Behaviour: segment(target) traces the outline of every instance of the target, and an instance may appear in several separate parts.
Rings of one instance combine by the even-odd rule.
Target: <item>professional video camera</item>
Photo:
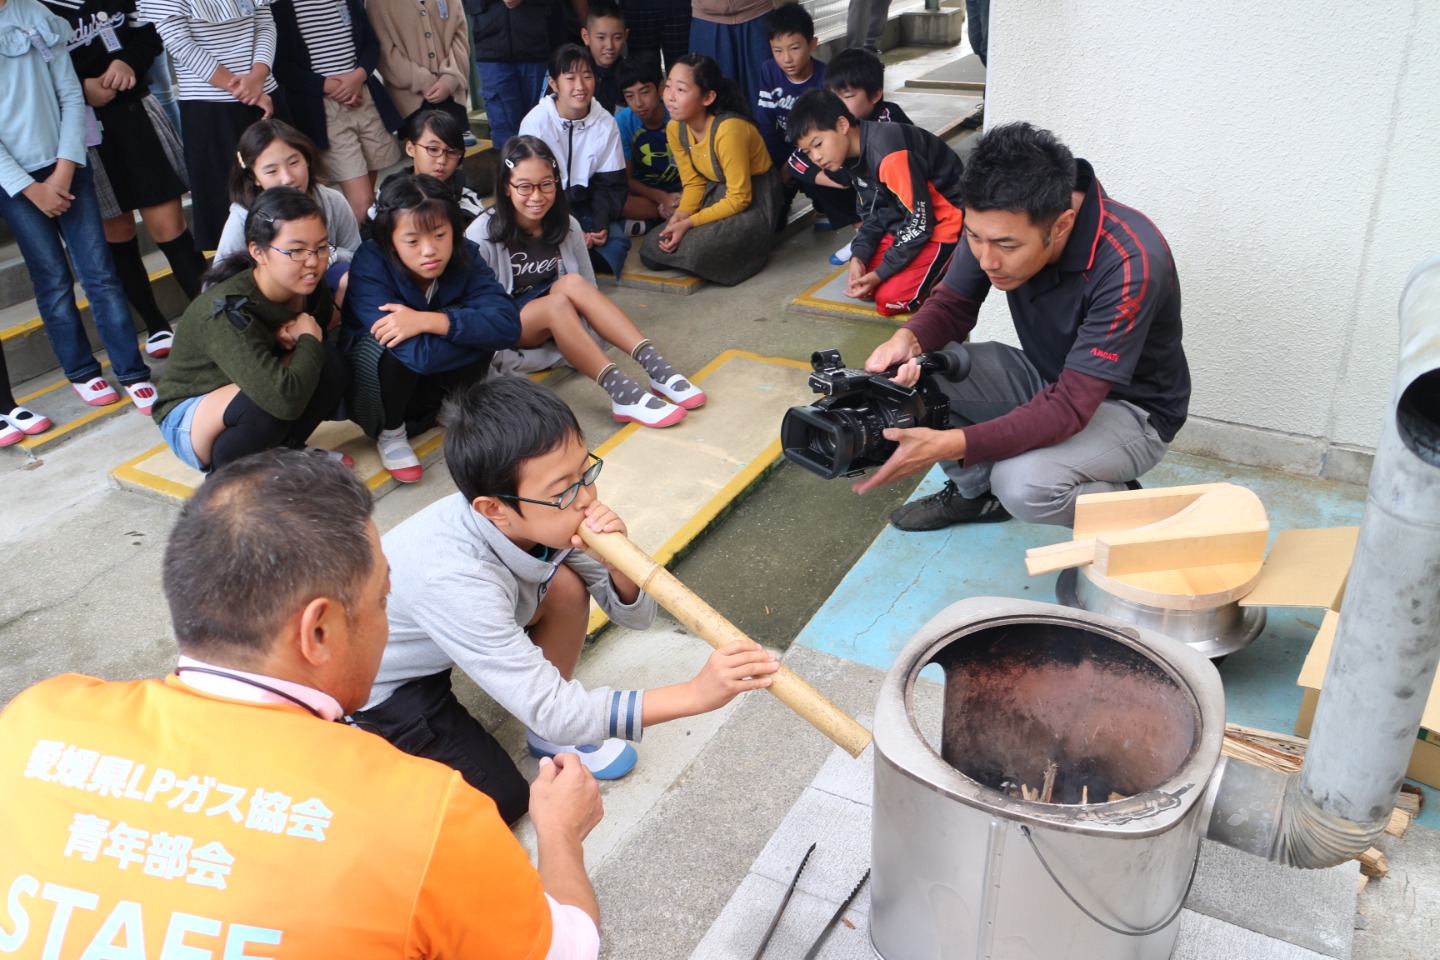
[[[838,350],[825,350],[812,353],[813,373],[808,380],[813,391],[825,397],[812,405],[789,408],[782,421],[781,438],[785,457],[825,479],[862,474],[864,470],[885,463],[898,444],[883,437],[885,427],[947,429],[949,400],[934,381],[937,374],[953,381],[965,379],[970,370],[970,358],[962,346],[918,355],[916,359],[923,374],[912,389],[891,381],[896,367],[881,374],[845,367]]]

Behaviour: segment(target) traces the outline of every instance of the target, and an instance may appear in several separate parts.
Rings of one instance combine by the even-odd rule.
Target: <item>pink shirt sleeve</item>
[[[577,907],[560,904],[546,893],[545,898],[550,908],[552,919],[552,941],[545,960],[597,960],[600,947],[599,931],[591,917]]]

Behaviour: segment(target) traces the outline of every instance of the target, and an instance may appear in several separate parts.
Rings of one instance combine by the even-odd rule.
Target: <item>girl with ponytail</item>
[[[758,273],[768,258],[783,202],[779,173],[773,166],[764,141],[736,84],[722,75],[713,58],[692,53],[677,60],[670,69],[664,97],[671,119],[667,128],[667,141],[681,175],[683,190],[681,204],[662,229],[650,232],[641,250],[642,262],[652,269],[680,269],[721,285],[734,285]]]

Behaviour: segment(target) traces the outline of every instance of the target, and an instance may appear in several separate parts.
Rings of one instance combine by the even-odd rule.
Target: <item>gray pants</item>
[[[889,0],[852,0],[848,8],[847,23],[846,48],[860,48],[876,54],[880,53],[879,45],[887,22],[890,4]]]
[[[1029,523],[1073,525],[1075,499],[1081,494],[1117,491],[1155,466],[1163,458],[1168,445],[1160,439],[1144,410],[1124,400],[1106,399],[1083,430],[1062,442],[998,462],[961,465],[956,461],[941,461],[941,466],[963,496],[970,500],[990,490],[1013,516]],[[1026,403],[1048,385],[1021,351],[1004,344],[988,342],[966,345],[973,364],[969,376],[960,382],[937,381],[950,399],[952,428],[993,420]]]

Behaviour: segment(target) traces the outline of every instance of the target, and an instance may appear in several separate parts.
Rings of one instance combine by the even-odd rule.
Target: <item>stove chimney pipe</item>
[[[1229,759],[1212,780],[1213,803],[1208,837],[1289,867],[1320,868],[1341,864],[1366,850],[1385,828],[1405,774],[1440,655],[1440,259],[1437,255],[1414,270],[1403,291],[1399,308],[1401,348],[1394,390],[1373,465],[1361,530],[1343,603],[1339,625],[1303,769],[1289,776]]]

